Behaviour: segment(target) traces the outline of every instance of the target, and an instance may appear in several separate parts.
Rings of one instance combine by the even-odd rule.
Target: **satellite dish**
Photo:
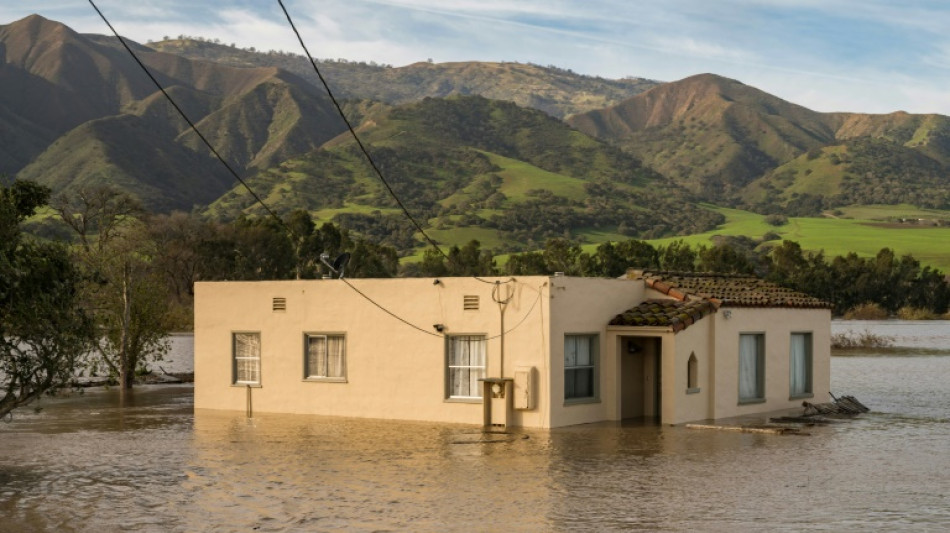
[[[344,278],[344,269],[350,258],[350,253],[344,253],[338,256],[332,263],[328,262],[329,255],[325,253],[320,254],[320,260],[335,274],[337,274],[339,278]]]
[[[331,267],[334,271],[339,273],[339,277],[343,278],[344,274],[344,270],[350,258],[350,253],[344,252],[335,259]]]

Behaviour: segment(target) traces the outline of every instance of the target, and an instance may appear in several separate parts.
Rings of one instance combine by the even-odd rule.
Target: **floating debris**
[[[852,416],[869,412],[870,409],[852,396],[843,396],[838,398],[831,394],[833,402],[827,403],[813,404],[807,401],[803,402],[804,412],[804,416],[823,415],[841,415]]]
[[[741,432],[746,433],[771,434],[780,435],[792,434],[801,435],[809,435],[806,433],[802,433],[800,427],[794,427],[783,425],[769,425],[765,424],[757,425],[721,425],[699,424],[686,424],[685,428],[692,429],[700,429]]]

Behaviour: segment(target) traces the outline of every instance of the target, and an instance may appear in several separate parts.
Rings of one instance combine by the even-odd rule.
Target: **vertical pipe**
[[[252,405],[252,387],[248,384],[246,387],[246,418],[252,418],[252,412],[253,414]]]

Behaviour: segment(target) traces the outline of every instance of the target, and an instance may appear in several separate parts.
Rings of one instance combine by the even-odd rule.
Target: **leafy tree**
[[[76,369],[91,346],[94,338],[92,323],[81,307],[77,294],[79,275],[62,246],[33,242],[22,238],[18,225],[48,199],[49,190],[30,182],[16,181],[10,186],[0,188],[0,417],[46,393],[55,391],[70,383]]]
[[[697,257],[697,255],[690,245],[681,239],[677,239],[664,247],[661,246],[658,251],[660,268],[664,270],[689,272],[694,270]]]
[[[480,249],[480,241],[473,239],[461,248],[453,245],[445,258],[439,251],[430,248],[425,251],[420,268],[420,273],[425,276],[490,276],[498,273],[493,256],[490,251]]]
[[[168,349],[167,336],[169,331],[167,283],[153,261],[157,254],[154,242],[148,238],[142,208],[133,198],[109,186],[100,186],[61,195],[53,204],[64,223],[76,232],[81,244],[73,255],[86,276],[81,291],[84,302],[93,312],[95,322],[101,335],[98,344],[99,361],[117,378],[122,390],[132,389],[135,371],[144,367],[150,359],[159,360]]]

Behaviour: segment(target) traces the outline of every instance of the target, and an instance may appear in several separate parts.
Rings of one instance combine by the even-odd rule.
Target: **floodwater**
[[[875,411],[848,422],[809,429],[809,436],[758,435],[636,424],[592,424],[548,431],[516,430],[509,434],[486,434],[471,426],[290,415],[258,415],[248,421],[242,413],[193,411],[190,386],[140,386],[122,403],[116,390],[89,389],[82,395],[42,400],[39,411],[27,407],[0,426],[0,531],[177,531],[586,531],[635,530],[660,531],[947,530],[950,522],[950,352],[936,355],[855,355],[833,358],[833,393],[854,395]]]

